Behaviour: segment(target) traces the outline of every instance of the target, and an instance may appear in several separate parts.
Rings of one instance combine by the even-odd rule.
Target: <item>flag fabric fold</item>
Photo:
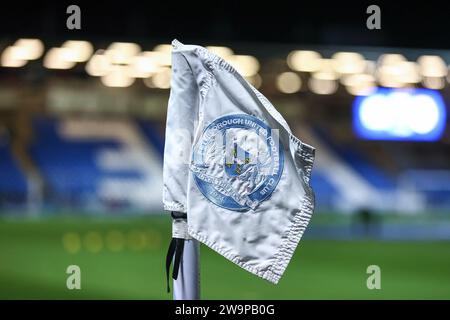
[[[164,182],[163,201],[165,210],[187,213],[187,222],[174,222],[173,235],[179,238],[195,238],[246,270],[276,284],[284,272],[310,220],[314,207],[314,194],[310,186],[310,179],[314,158],[314,148],[304,143],[294,136],[285,120],[265,97],[243,78],[229,63],[200,46],[185,45],[173,40],[171,92],[168,107],[163,177]]]

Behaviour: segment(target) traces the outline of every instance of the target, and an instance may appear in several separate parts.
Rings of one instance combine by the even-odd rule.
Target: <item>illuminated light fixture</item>
[[[20,67],[24,66],[27,62],[27,60],[19,59],[17,58],[21,55],[20,54],[14,51],[20,50],[19,48],[12,46],[8,46],[3,52],[1,56],[1,66],[6,67]]]
[[[165,54],[170,54],[172,51],[172,45],[168,44],[160,44],[156,46],[155,46],[153,50],[153,51],[167,53]]]
[[[146,51],[145,54],[147,57],[151,57],[154,60],[161,66],[171,66],[171,59],[172,45],[168,44],[160,44],[156,46],[155,46],[153,50],[154,51]]]
[[[422,81],[423,86],[428,88],[431,89],[439,90],[444,88],[445,86],[445,78],[443,77],[424,77]]]
[[[323,95],[327,95],[332,94],[336,92],[338,87],[337,81],[331,78],[321,77],[316,77],[312,76],[309,80],[308,82],[308,86],[312,92],[318,94]]]
[[[400,61],[395,64],[381,65],[378,69],[376,73],[379,82],[382,86],[395,88],[406,87],[410,84],[418,83],[421,81],[421,77],[419,73],[418,65],[416,63],[408,61]]]
[[[248,77],[246,77],[246,80],[257,89],[261,87],[262,83],[262,79],[260,75],[259,74],[255,74],[255,75]]]
[[[450,71],[447,76],[447,80],[450,84]],[[447,67],[450,68],[450,66]]]
[[[260,65],[258,61],[255,57],[248,55],[233,55],[226,58],[226,61],[230,63],[241,75],[245,77],[249,77],[254,75],[258,73],[260,66]]]
[[[171,66],[171,54],[166,52],[155,52],[149,51],[148,53],[147,51],[147,56],[149,56],[160,66]]]
[[[41,40],[37,39],[19,39],[14,43],[13,47],[19,48],[21,50],[16,51],[18,55],[15,59],[24,60],[34,60],[39,59],[42,55],[44,51],[44,46]]]
[[[133,56],[137,54],[141,51],[141,47],[138,44],[129,42],[113,42],[108,46],[107,50],[116,50],[121,52],[129,56]]]
[[[73,68],[75,66],[75,62],[73,62],[65,60],[66,56],[68,55],[66,50],[68,49],[64,48],[51,48],[47,53],[44,58],[44,67],[48,68],[49,69],[62,69],[60,70]]]
[[[104,85],[110,87],[127,87],[131,86],[134,82],[135,78],[129,76],[128,68],[125,66],[113,66],[113,68],[105,75],[101,77],[101,80]]]
[[[108,57],[105,55],[103,50],[98,50],[91,58],[86,65],[85,69],[88,74],[95,77],[102,76],[106,75],[111,69],[111,64]]]
[[[377,66],[375,61],[367,60],[365,60],[365,68],[363,72],[361,73],[367,74],[374,75],[376,74],[376,70]]]
[[[291,94],[299,91],[301,87],[302,83],[301,79],[296,73],[292,72],[284,72],[277,76],[276,81],[276,85],[279,91],[283,92],[284,93]]]
[[[375,140],[400,140],[423,141],[434,141],[440,139],[445,129],[446,117],[446,110],[444,102],[441,96],[437,91],[426,89],[398,89],[378,88],[375,92],[367,96],[360,96],[355,99],[353,105],[353,127],[356,134],[361,138]]]
[[[146,87],[147,86],[149,88],[155,88],[155,84],[154,86],[151,75],[150,77],[146,78],[143,79],[143,81]]]
[[[398,77],[400,73],[398,68],[394,66],[380,66],[377,70],[376,74],[378,82],[384,87],[399,88],[403,87],[405,85],[401,80],[400,82],[399,77]]]
[[[233,50],[230,48],[222,46],[207,46],[206,49],[220,57],[225,59],[226,58],[234,54]]]
[[[424,55],[419,57],[417,61],[419,65],[420,69],[420,73],[425,77],[430,77],[434,78],[439,77],[445,77],[447,74],[447,67],[444,61],[441,57],[434,55]]]
[[[419,71],[419,67],[416,62],[407,61],[403,61],[399,63],[398,62],[397,69],[398,67],[398,72],[397,76],[399,81],[407,84],[410,83],[418,83],[421,81],[421,77]]]
[[[111,61],[111,63],[120,65],[123,64],[130,64],[132,58],[141,52],[141,49],[139,45],[135,43],[123,42],[113,42],[107,49],[104,54],[107,55]]]
[[[381,65],[389,66],[390,65],[395,65],[401,62],[406,61],[407,61],[405,57],[403,55],[399,54],[382,54],[378,59],[378,64]]]
[[[167,67],[163,68],[160,68],[159,72],[155,74],[151,77],[151,80],[155,88],[164,89],[168,89],[170,88],[171,74],[171,69]]]
[[[378,81],[382,86],[386,87],[397,88],[406,87],[410,84],[420,82],[420,76],[418,73],[418,69],[417,65],[413,62],[408,62],[403,55],[399,54],[384,54],[379,57],[378,62],[378,68],[376,71],[376,76]]]
[[[91,56],[93,52],[93,47],[91,43],[87,41],[74,40],[70,40],[63,43],[61,47],[66,49],[66,55],[65,60],[72,62],[84,62],[88,60]]]
[[[297,50],[290,53],[287,58],[287,63],[289,67],[293,70],[303,72],[314,72],[320,69],[320,61],[322,57],[319,53],[315,51],[303,50]]]
[[[143,52],[138,55],[133,57],[130,66],[132,76],[138,78],[148,78],[152,74],[158,71],[160,67],[160,61],[156,57],[154,52]]]
[[[341,79],[341,83],[343,83],[350,94],[358,96],[361,95],[368,95],[372,93],[376,90],[375,83],[375,79],[372,75],[366,74],[353,74],[345,77],[346,78]]]
[[[120,65],[126,65],[131,63],[133,56],[134,55],[129,55],[125,53],[118,50],[115,50],[107,49],[104,54],[108,57],[109,61],[113,64]]]
[[[171,64],[171,59],[172,45],[168,44],[160,44],[156,46],[155,46],[153,50],[153,53],[155,58],[161,66],[170,66]]]
[[[361,54],[353,52],[339,52],[332,55],[332,64],[334,71],[340,74],[347,74],[360,73],[364,72],[366,66],[366,62]]]
[[[338,75],[335,73],[331,71],[320,71],[312,74],[311,77],[322,80],[336,80],[338,79]]]
[[[338,78],[338,74],[335,71],[333,65],[333,60],[331,59],[320,59],[319,62],[319,68],[316,73],[315,71],[313,74],[320,74],[318,73],[333,75],[333,78],[336,79]]]

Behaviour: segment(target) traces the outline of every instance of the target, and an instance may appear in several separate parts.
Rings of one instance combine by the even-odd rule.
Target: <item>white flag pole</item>
[[[183,254],[179,268],[177,280],[173,280],[173,300],[200,300],[200,284],[199,261],[199,244],[197,240],[193,239],[188,240],[185,240]]]

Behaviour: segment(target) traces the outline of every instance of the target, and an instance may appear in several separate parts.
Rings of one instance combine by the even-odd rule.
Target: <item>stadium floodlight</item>
[[[21,54],[16,51],[21,50],[21,49],[17,47],[13,46],[8,46],[3,52],[1,56],[1,65],[4,67],[15,67],[13,68],[21,67],[27,64],[27,60],[22,59],[20,58]]]
[[[302,83],[301,78],[296,73],[292,72],[285,72],[278,75],[276,83],[277,87],[280,91],[284,93],[291,94],[299,91],[301,87]]]
[[[434,55],[424,55],[419,57],[417,61],[420,67],[420,71],[423,77],[428,77],[437,78],[446,76],[448,71],[447,66],[442,58],[438,56]]]
[[[427,77],[423,77],[422,82],[423,86],[427,88],[432,89],[439,90],[444,88],[445,86],[445,78],[443,77],[429,77],[425,76]]]
[[[134,56],[132,60],[131,65],[132,72],[134,77],[141,78],[147,78],[151,75],[157,72],[160,68],[160,61],[155,53],[156,52],[150,52],[146,51],[148,52],[143,52],[138,55]]]
[[[366,67],[366,62],[361,54],[354,52],[338,52],[332,55],[332,64],[335,71],[340,74],[349,74],[362,73]]]
[[[233,66],[239,73],[245,77],[249,77],[254,75],[258,73],[260,66],[259,62],[255,57],[248,55],[232,55],[225,58],[225,60]]]
[[[97,77],[107,75],[111,68],[111,63],[109,57],[104,54],[104,50],[98,50],[91,58],[88,62],[85,67],[86,71],[89,75]]]
[[[157,73],[155,73],[151,79],[155,88],[166,89],[170,88],[171,73],[171,69],[167,67],[163,67],[165,68],[160,68]]]
[[[170,44],[159,44],[154,47],[153,51],[158,52],[160,52],[165,53],[170,55],[170,54],[172,50],[172,45]]]
[[[14,43],[14,47],[20,48],[20,57],[16,57],[19,59],[24,60],[34,60],[39,59],[42,55],[44,51],[44,46],[41,40],[37,39],[19,39]]]
[[[21,67],[26,65],[29,60],[34,60],[39,59],[42,55],[44,51],[44,46],[41,40],[37,39],[18,39],[14,44],[14,45],[6,47],[1,56],[1,65],[4,67]]]
[[[335,78],[334,74],[330,73],[316,72],[309,78],[308,83],[310,90],[314,93],[322,95],[328,95],[332,94],[336,92],[338,87],[338,84]]]
[[[359,96],[360,95],[367,95],[373,92],[376,88],[375,83],[375,79],[372,75],[368,74],[352,74],[340,79],[342,84],[343,83],[350,94]]]
[[[314,72],[320,69],[321,61],[322,57],[319,52],[308,50],[297,50],[290,52],[287,58],[287,63],[292,70],[304,72]]]
[[[128,87],[132,85],[134,83],[135,79],[129,75],[129,69],[127,66],[123,66],[115,65],[117,66],[112,66],[110,71],[106,74],[101,77],[101,81],[105,86],[112,87]]]
[[[44,63],[43,61],[44,67],[45,67],[49,69],[58,69],[62,70],[66,69],[70,69],[74,67],[76,63],[72,61],[65,59],[71,54],[67,52],[70,49],[64,48],[51,48],[47,53],[44,58]]]
[[[105,51],[105,55],[109,56],[111,63],[116,64],[130,64],[134,56],[138,55],[141,51],[141,47],[138,44],[129,42],[112,42]]]
[[[439,92],[428,89],[398,89],[378,88],[376,91],[366,96],[360,96],[356,98],[353,104],[353,127],[356,134],[363,139],[376,140],[430,141],[436,141],[441,137],[445,129],[446,117],[446,110],[444,102]]]
[[[65,42],[64,42],[62,46],[60,47],[70,49],[66,52],[69,52],[70,54],[66,59],[66,60],[74,62],[84,62],[88,60],[92,55],[94,49],[91,43],[87,41],[75,40],[69,40]]]
[[[259,74],[255,74],[255,75],[247,77],[244,78],[257,89],[261,87],[262,83],[262,78]]]

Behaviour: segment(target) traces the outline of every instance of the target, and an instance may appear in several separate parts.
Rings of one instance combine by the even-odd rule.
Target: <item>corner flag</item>
[[[164,181],[163,200],[165,210],[186,214],[188,219],[173,219],[173,237],[177,239],[188,239],[193,238],[206,245],[246,270],[273,283],[277,283],[284,272],[310,220],[314,207],[314,194],[310,186],[310,178],[314,157],[314,148],[302,142],[292,134],[288,124],[267,99],[242,77],[229,63],[200,46],[185,45],[173,40],[171,91],[168,108],[163,177]]]

